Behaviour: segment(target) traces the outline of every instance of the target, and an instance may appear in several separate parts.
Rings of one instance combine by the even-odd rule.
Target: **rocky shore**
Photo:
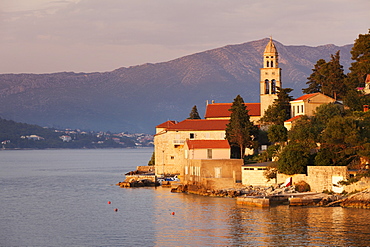
[[[137,171],[131,172],[126,174],[126,179],[122,182],[117,183],[116,185],[122,187],[148,187],[161,186],[171,187],[171,192],[180,193],[190,193],[204,196],[237,198],[244,197],[265,198],[269,199],[270,203],[286,203],[292,206],[337,206],[370,209],[370,189],[350,195],[307,192],[302,192],[302,186],[300,187],[297,183],[296,186],[281,187],[277,185],[268,187],[250,186],[245,187],[241,185],[235,188],[231,188],[218,190],[210,189],[194,184],[190,184],[184,185],[175,181],[158,183],[156,176],[153,174],[148,172],[147,168],[138,167]]]
[[[269,198],[274,202],[286,203],[292,206],[325,206],[330,207],[337,206],[346,207],[365,208],[370,209],[370,189],[350,195],[334,194],[307,192],[298,192],[294,186],[280,188],[279,186],[261,187],[252,186],[219,190],[212,190],[193,185],[172,184],[171,192],[180,193],[187,193],[196,194],[204,196],[225,197],[229,197],[233,198],[242,197]]]
[[[340,206],[345,207],[357,208],[361,208],[370,209],[370,189],[368,189],[366,190],[349,196],[343,200],[340,204]]]

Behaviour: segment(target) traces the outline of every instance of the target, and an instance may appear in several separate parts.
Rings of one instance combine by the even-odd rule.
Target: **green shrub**
[[[295,190],[299,192],[307,192],[311,190],[310,187],[310,186],[307,182],[303,181],[299,181],[301,182],[298,182],[294,184],[295,186]]]

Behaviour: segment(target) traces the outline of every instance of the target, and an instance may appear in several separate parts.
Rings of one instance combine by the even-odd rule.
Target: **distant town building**
[[[30,135],[26,136],[21,136],[22,139],[34,140],[35,141],[44,140],[44,138],[37,135]]]
[[[72,138],[70,136],[66,135],[61,135],[63,136],[58,137],[64,141],[62,142],[68,142],[72,141]]]

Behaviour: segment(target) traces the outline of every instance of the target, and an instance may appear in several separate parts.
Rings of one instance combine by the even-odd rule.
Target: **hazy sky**
[[[272,35],[274,39],[286,45],[305,45],[314,46],[328,44],[344,45],[353,43],[360,33],[367,33],[370,26],[370,0],[365,0],[0,0],[0,73],[46,73],[68,71],[81,72],[110,71],[120,67],[127,67],[135,65],[168,61],[183,56],[231,44],[237,44],[265,38]]]

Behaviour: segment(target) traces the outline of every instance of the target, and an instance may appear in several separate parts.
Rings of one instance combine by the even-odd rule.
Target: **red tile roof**
[[[156,126],[156,128],[167,128],[178,123],[177,121],[169,120],[165,122]]]
[[[226,140],[187,140],[187,145],[189,148],[190,149],[202,149],[209,148],[218,149],[216,148],[222,149],[220,148],[226,149],[230,148],[229,142]]]
[[[321,94],[319,93],[313,93],[311,94],[306,94],[292,101],[294,101],[305,100],[310,98],[316,95]]]
[[[283,122],[291,122],[295,121],[304,115],[299,115],[297,116],[296,116],[285,121]]]
[[[230,109],[232,105],[232,103],[215,103],[211,104],[208,104],[206,109],[205,118],[213,118],[230,117],[231,113]],[[245,103],[247,110],[249,110],[248,114],[251,116],[260,116],[260,103]]]
[[[182,121],[175,125],[173,125],[167,128],[168,131],[177,131],[192,130],[196,131],[207,130],[225,130],[226,126],[229,122],[229,120],[216,120],[196,119],[198,120],[192,119],[187,119],[183,121]]]

